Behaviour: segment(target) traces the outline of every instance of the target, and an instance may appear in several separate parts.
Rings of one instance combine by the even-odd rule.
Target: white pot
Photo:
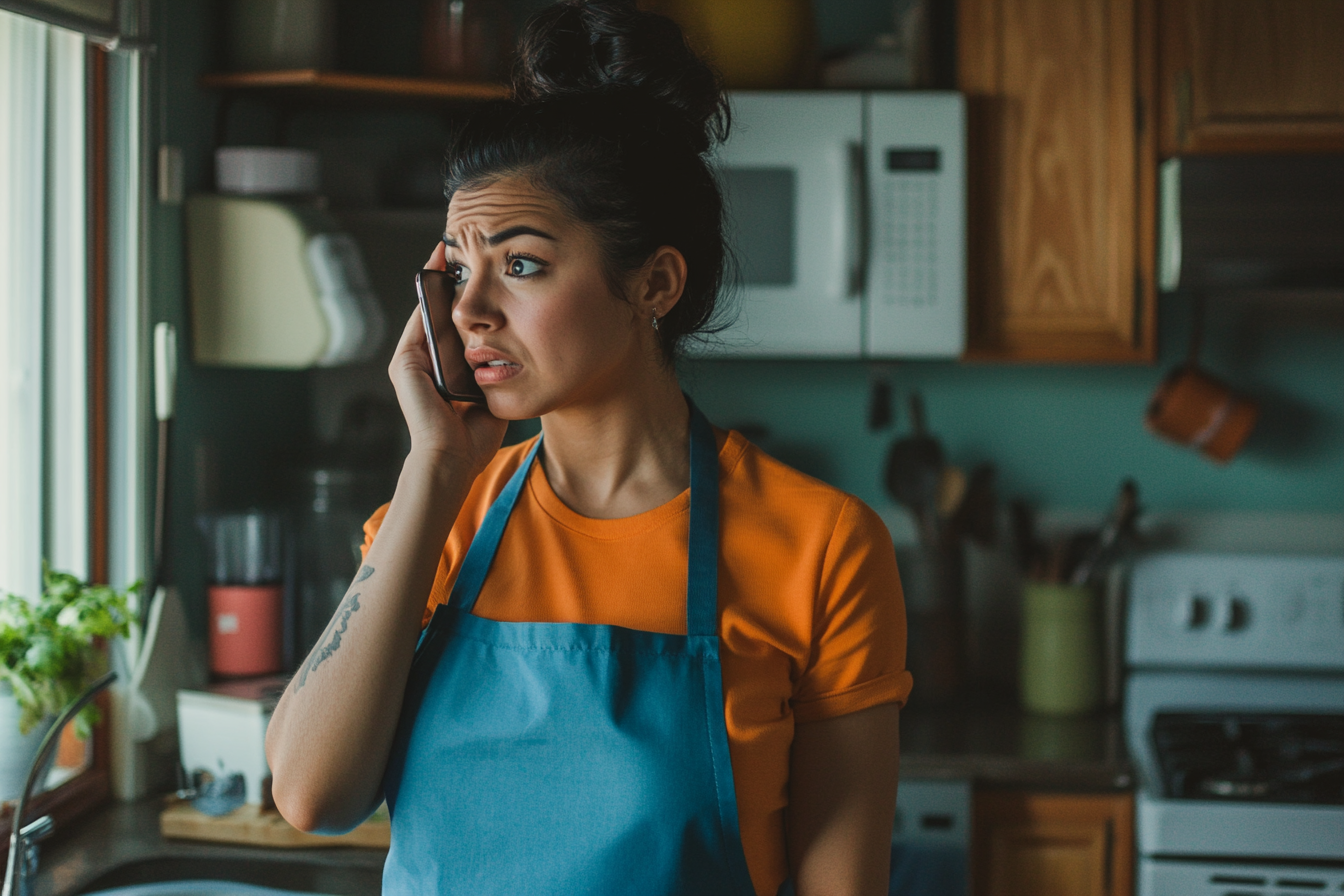
[[[54,716],[41,720],[26,736],[19,733],[20,708],[8,682],[0,682],[0,801],[17,799],[26,781],[29,770],[44,736],[54,722]]]

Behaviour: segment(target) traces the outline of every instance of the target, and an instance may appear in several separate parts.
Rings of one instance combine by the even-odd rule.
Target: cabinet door
[[[862,95],[856,92],[804,93],[733,93],[733,131],[717,158],[725,194],[729,241],[739,266],[735,324],[720,335],[724,353],[736,356],[813,357],[858,357],[861,349],[862,255],[859,244],[862,228]]]
[[[1161,146],[1165,154],[1190,153],[1344,151],[1344,4],[1336,0],[1161,0]]]
[[[1099,795],[1050,794],[1026,792],[989,792],[976,795],[974,813],[972,887],[974,896],[1126,896],[1132,892],[1133,840],[1133,800],[1129,794]]]
[[[959,0],[959,79],[968,99],[968,258],[968,357],[989,360],[1054,361],[1144,361],[1154,357],[1155,128],[1145,126],[1155,78],[1152,0]]]

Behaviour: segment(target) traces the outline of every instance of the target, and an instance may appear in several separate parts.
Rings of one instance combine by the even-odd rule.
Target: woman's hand
[[[389,366],[389,373],[410,432],[413,454],[451,457],[476,474],[485,468],[501,444],[508,422],[493,417],[486,406],[467,403],[446,403],[435,388],[424,328],[417,308],[410,315]],[[441,242],[435,249],[425,267],[434,270],[446,270],[444,247]]]

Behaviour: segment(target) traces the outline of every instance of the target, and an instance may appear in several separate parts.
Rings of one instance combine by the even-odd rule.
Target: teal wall
[[[1108,505],[1121,478],[1134,475],[1149,510],[1236,511],[1251,510],[1344,512],[1344,308],[1327,323],[1269,305],[1228,307],[1210,303],[1203,356],[1209,369],[1262,401],[1262,417],[1244,452],[1225,467],[1151,436],[1141,423],[1145,406],[1163,371],[1185,358],[1190,304],[1179,295],[1163,297],[1160,311],[1161,349],[1157,366],[1022,366],[916,362],[877,366],[851,362],[690,362],[683,366],[683,381],[712,419],[723,425],[753,424],[766,427],[766,448],[880,508],[891,506],[879,482],[888,445],[910,428],[903,397],[914,388],[924,395],[930,429],[942,439],[951,461],[967,466],[990,460],[998,466],[1001,495],[1024,497],[1042,507],[1101,510]],[[893,386],[897,414],[894,425],[874,433],[866,427],[870,382],[882,376]]]

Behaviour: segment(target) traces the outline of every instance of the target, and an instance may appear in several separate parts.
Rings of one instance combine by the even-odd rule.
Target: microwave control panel
[[[949,92],[905,93],[872,93],[867,95],[866,180],[869,186],[870,262],[867,287],[868,318],[865,330],[865,355],[951,357],[963,352],[965,339],[965,117],[962,96]]]

